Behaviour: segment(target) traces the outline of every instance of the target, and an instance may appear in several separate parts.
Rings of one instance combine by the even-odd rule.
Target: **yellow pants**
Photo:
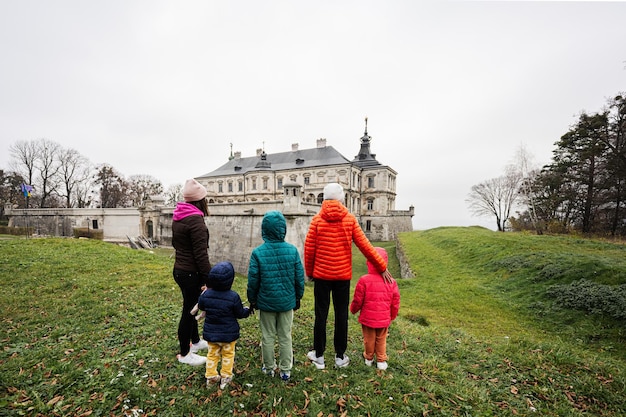
[[[206,378],[210,378],[218,376],[217,367],[221,358],[221,369],[219,375],[222,377],[232,377],[234,364],[236,340],[232,342],[208,342],[208,349],[206,365]]]

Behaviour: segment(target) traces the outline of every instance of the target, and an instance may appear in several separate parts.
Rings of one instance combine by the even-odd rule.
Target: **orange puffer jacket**
[[[381,273],[387,269],[387,262],[377,253],[359,225],[354,215],[348,212],[347,208],[337,200],[324,200],[320,212],[313,217],[304,243],[304,258],[306,275],[311,278],[319,278],[329,280],[350,280],[352,276],[352,243],[354,242],[361,252],[374,266]]]

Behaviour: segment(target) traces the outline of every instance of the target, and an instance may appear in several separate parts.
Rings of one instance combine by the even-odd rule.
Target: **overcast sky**
[[[229,159],[230,144],[246,158],[264,146],[267,153],[290,151],[292,143],[299,143],[300,149],[313,148],[320,137],[350,160],[358,153],[366,115],[373,153],[398,173],[396,210],[415,206],[414,228],[419,230],[442,226],[482,225],[494,229],[494,219],[472,217],[465,201],[472,185],[500,176],[522,145],[540,166],[550,162],[554,145],[583,112],[601,112],[609,97],[626,90],[626,2],[454,2],[334,0],[310,1],[174,1],[150,0],[64,1],[0,0],[0,168],[8,169],[8,147],[19,140],[49,139],[81,153],[94,164],[109,163],[126,177],[142,173],[160,179],[165,187],[215,170]]]

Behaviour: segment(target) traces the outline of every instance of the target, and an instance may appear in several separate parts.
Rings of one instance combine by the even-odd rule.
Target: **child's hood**
[[[380,256],[384,259],[387,264],[388,262],[388,255],[385,249],[380,247],[376,247],[374,248]],[[367,262],[368,273],[373,274],[380,274],[380,273],[376,268],[368,259]]]
[[[274,210],[272,211],[268,211],[264,216],[262,222],[262,237],[264,241],[269,242],[280,242],[284,241],[286,233],[286,221],[284,215],[279,211]]]
[[[225,261],[227,262],[221,262],[215,265],[210,271],[209,275],[208,286],[214,290],[221,291],[230,290],[234,281],[235,272],[232,263]]]

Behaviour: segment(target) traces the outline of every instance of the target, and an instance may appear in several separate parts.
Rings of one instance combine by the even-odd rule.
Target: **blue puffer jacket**
[[[304,291],[304,272],[300,256],[296,247],[284,240],[286,233],[286,221],[281,211],[269,211],[264,216],[262,223],[262,236],[264,243],[253,250],[251,255],[248,273],[247,297],[251,305],[255,305],[259,310],[273,312],[282,312],[294,309],[296,305],[296,301],[302,298]]]
[[[232,284],[234,280],[234,268],[230,262],[220,262],[213,267],[209,274],[209,284],[210,288],[204,291],[199,298],[198,304],[199,309],[206,312],[203,330],[203,339],[209,342],[231,342],[237,340],[240,335],[240,327],[237,319],[249,317],[250,313],[249,308],[243,306],[241,298],[235,291],[231,290]]]

